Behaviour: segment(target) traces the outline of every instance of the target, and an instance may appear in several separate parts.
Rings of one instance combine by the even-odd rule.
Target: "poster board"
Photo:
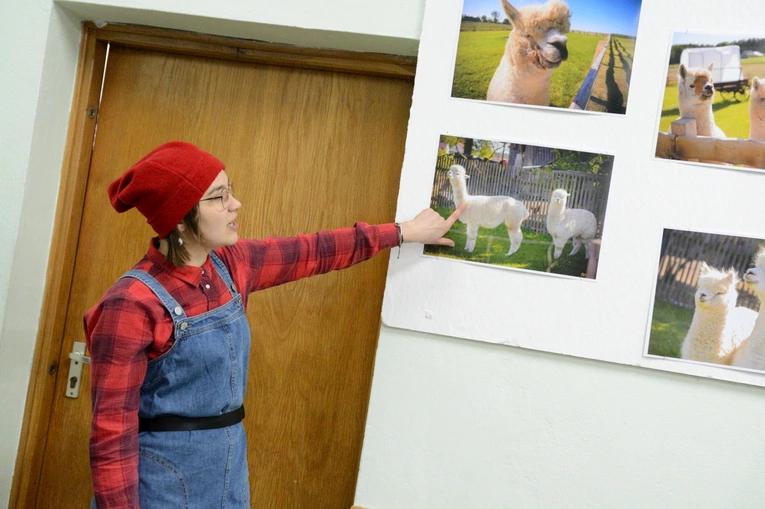
[[[654,153],[667,71],[667,61],[673,33],[692,28],[702,32],[762,33],[765,11],[742,17],[736,27],[720,27],[714,17],[705,18],[700,11],[686,12],[682,5],[651,0],[643,0],[631,72],[629,99],[624,115],[497,103],[451,97],[463,2],[459,0],[427,0],[425,10],[411,115],[398,201],[397,220],[408,220],[431,203],[438,148],[443,136],[466,137],[614,155],[614,164],[596,279],[552,277],[546,274],[490,266],[426,255],[421,244],[405,244],[391,255],[382,316],[387,326],[730,381],[765,386],[765,374],[704,363],[679,362],[674,358],[645,354],[664,229],[717,233],[750,238],[764,238],[765,232],[756,199],[745,198],[765,193],[765,176],[761,172],[656,158]]]

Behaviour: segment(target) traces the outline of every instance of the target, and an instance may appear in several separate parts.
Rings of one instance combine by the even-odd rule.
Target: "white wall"
[[[754,457],[765,447],[761,424],[765,419],[759,388],[392,329],[382,327],[356,501],[369,509],[499,507],[527,508],[634,507],[710,508],[759,507],[765,493]],[[421,26],[425,0],[390,0],[384,6],[369,0],[289,0],[252,2],[248,0],[142,0],[63,2],[56,8],[47,0],[3,3],[2,33],[0,117],[3,121],[0,148],[4,186],[0,186],[0,320],[0,386],[0,508],[8,499],[41,303],[79,39],[78,21],[83,18],[136,22],[279,42],[413,54]],[[694,12],[711,7],[719,14],[723,0],[687,2]],[[662,0],[643,0],[658,6]],[[637,50],[636,58],[650,58]]]

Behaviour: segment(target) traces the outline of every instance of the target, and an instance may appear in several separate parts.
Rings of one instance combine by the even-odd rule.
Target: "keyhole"
[[[70,388],[73,389],[74,389],[77,383],[77,378],[78,377],[74,376],[70,378]]]

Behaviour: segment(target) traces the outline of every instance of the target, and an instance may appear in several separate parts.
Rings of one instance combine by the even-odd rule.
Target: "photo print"
[[[656,150],[656,158],[681,160],[695,163],[723,165],[728,168],[765,169],[765,33],[760,37],[727,34],[716,35],[679,32],[673,34],[669,56],[663,101],[660,112]]]
[[[681,361],[717,365],[741,369],[761,371],[765,370],[765,322],[757,324],[760,302],[765,295],[765,256],[763,239],[680,230],[664,229],[655,285],[654,298],[645,354],[665,358],[675,358]]]
[[[596,275],[614,157],[609,155],[499,141],[447,136],[440,137],[434,175],[431,207],[446,218],[461,202],[468,202],[466,209],[447,235],[457,245],[453,248],[428,245],[423,252],[427,255],[456,259],[499,267],[581,278],[595,279]]]
[[[464,0],[452,86],[452,97],[501,103],[624,114],[627,106],[641,0],[523,0]]]

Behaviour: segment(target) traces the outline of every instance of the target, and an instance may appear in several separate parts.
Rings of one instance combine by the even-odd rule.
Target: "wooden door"
[[[90,415],[87,367],[78,400],[64,397],[72,341],[83,341],[82,315],[124,271],[145,253],[152,232],[139,212],[115,213],[106,196],[107,185],[152,148],[171,139],[193,142],[223,160],[243,207],[239,214],[241,237],[285,235],[351,225],[354,221],[385,222],[393,220],[412,88],[411,80],[240,62],[142,49],[111,43],[79,226],[69,230],[78,236],[58,364],[47,435],[27,437],[20,449],[40,457],[39,479],[27,480],[16,492],[16,508],[87,508],[91,494],[87,447]],[[353,268],[256,293],[249,298],[248,316],[253,330],[245,425],[249,439],[249,459],[253,507],[294,508],[339,508],[352,506],[358,469],[376,345],[387,262],[387,253]],[[29,440],[44,444],[36,451]],[[31,422],[29,430],[46,428]]]

